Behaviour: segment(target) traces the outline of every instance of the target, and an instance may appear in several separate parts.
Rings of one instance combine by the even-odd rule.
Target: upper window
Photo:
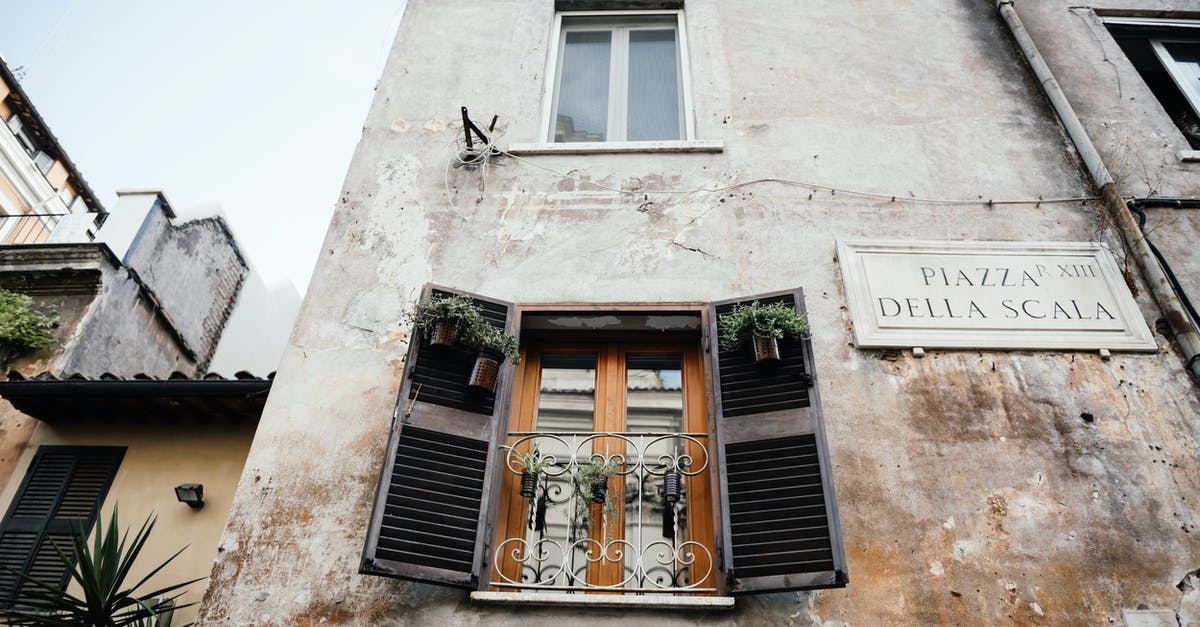
[[[1125,54],[1190,144],[1192,149],[1200,149],[1200,21],[1122,17],[1104,17],[1105,24]]]
[[[690,139],[689,110],[682,16],[680,11],[623,14],[603,13],[564,13],[556,18],[557,45],[554,51],[552,71],[546,75],[553,77],[549,108],[548,137],[553,142],[665,141]]]

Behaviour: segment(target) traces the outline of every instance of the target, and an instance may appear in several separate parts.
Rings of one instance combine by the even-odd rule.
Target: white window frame
[[[621,46],[616,37],[624,37],[627,42],[628,20],[647,17],[674,17],[677,42],[677,69],[681,95],[681,136],[678,141],[692,141],[695,137],[694,117],[685,19],[682,10],[645,10],[641,11],[596,11],[558,12],[555,16],[545,75],[542,111],[541,138],[549,144],[579,146],[610,144],[615,142],[628,145],[653,144],[662,142],[628,142],[624,140],[626,84],[613,78],[627,72],[627,45]],[[595,24],[568,26],[568,31],[600,28],[611,29],[614,34],[612,50],[614,62],[624,62],[624,68],[619,70],[610,69],[608,128],[605,142],[555,142],[553,121],[557,103],[559,79],[558,73],[564,44],[563,19],[598,18]],[[622,138],[614,140],[613,129],[621,131]]]
[[[1200,117],[1200,94],[1194,89],[1165,44],[1177,43],[1200,44],[1200,38],[1195,39],[1171,38],[1149,38],[1148,40],[1158,58],[1197,116]]]

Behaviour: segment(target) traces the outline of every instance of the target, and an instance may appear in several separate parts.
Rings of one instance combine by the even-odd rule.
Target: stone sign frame
[[[1108,247],[1092,242],[1023,242],[838,240],[838,257],[858,348],[940,348],[975,349],[1158,351],[1157,345]],[[930,321],[919,324],[883,323],[880,317],[896,299],[878,296],[881,291],[896,284],[883,285],[877,276],[874,285],[866,261],[872,256],[907,257],[936,265],[939,254],[944,258],[980,257],[980,271],[1000,260],[1051,268],[1076,267],[1063,262],[1083,262],[1090,274],[1079,278],[1093,279],[1107,291],[1099,294],[1110,306],[1102,308],[1103,319],[1109,328],[1068,328],[1070,317],[1049,329],[1044,322],[1013,320],[1008,328],[996,328],[995,314],[989,323],[972,327],[960,306],[959,321],[947,325]],[[1000,285],[998,273],[990,279],[960,277],[970,288],[995,287],[1009,290],[1005,295],[1019,294],[1023,296],[1046,298],[1054,296],[1048,286],[1027,278],[1035,287],[1020,284],[1015,276]],[[951,287],[951,276],[931,275],[930,266],[920,268],[924,287],[945,279],[945,283],[905,301],[917,301],[921,314],[928,305],[930,318],[940,318],[930,300],[940,304],[948,290],[936,291],[943,286]],[[1019,314],[1015,299],[1005,299],[1004,311]],[[1074,300],[1071,307],[1064,305],[1063,313],[1080,311]],[[912,302],[908,302],[909,313],[914,313]]]

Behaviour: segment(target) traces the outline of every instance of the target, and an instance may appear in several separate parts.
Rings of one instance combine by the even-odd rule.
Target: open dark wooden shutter
[[[727,590],[733,594],[743,594],[846,586],[848,578],[827,449],[815,382],[810,340],[781,340],[781,361],[771,369],[755,366],[749,345],[730,352],[719,349],[718,318],[742,302],[785,303],[805,313],[802,291],[794,290],[713,303],[709,311],[709,335],[716,413],[722,538],[720,543]]]
[[[71,554],[71,539],[74,534],[90,532],[98,510],[110,487],[125,451],[124,447],[96,447],[42,446],[37,451],[0,528],[0,599],[4,599],[3,607],[10,607],[12,599],[20,599],[22,589],[36,587],[12,571],[18,571],[41,581],[65,587],[69,579],[69,570],[54,549],[55,544],[66,553]]]
[[[510,398],[512,363],[503,364],[495,395],[468,388],[467,382],[473,366],[475,353],[465,348],[451,350],[430,348],[418,329],[413,333],[360,572],[470,588],[477,586],[489,538],[485,537],[485,521],[492,490],[491,472],[497,453],[498,428],[508,404],[496,400]],[[486,322],[515,335],[513,308],[510,304],[469,294],[481,308]],[[463,294],[448,289],[426,286],[422,298]]]

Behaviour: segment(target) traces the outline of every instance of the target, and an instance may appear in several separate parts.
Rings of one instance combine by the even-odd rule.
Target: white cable
[[[1099,196],[1088,196],[1053,198],[994,200],[980,198],[975,200],[935,199],[901,195],[893,195],[844,189],[808,182],[777,177],[759,178],[735,183],[720,187],[703,187],[685,190],[661,189],[625,189],[613,187],[571,174],[558,171],[497,147],[496,152],[550,173],[596,187],[624,194],[672,194],[717,193],[755,184],[769,182],[810,189],[814,191],[827,191],[834,195],[840,193],[846,195],[898,202],[906,202],[920,204],[955,205],[1001,205],[1055,203],[1082,202],[1099,199]]]

